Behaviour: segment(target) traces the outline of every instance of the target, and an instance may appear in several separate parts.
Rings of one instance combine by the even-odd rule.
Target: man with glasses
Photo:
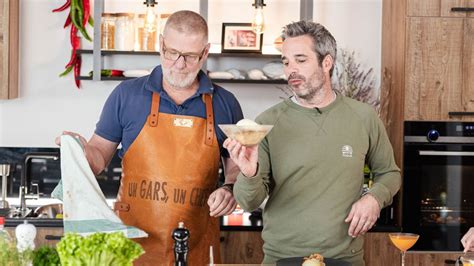
[[[215,262],[219,262],[219,216],[230,214],[237,207],[231,189],[239,170],[222,147],[225,136],[217,124],[234,124],[243,118],[241,107],[233,94],[214,84],[201,69],[209,53],[208,28],[205,20],[197,13],[190,11],[178,11],[170,16],[160,37],[161,63],[147,76],[122,82],[107,99],[94,134],[88,142],[82,137],[69,131],[64,133],[78,136],[84,146],[89,163],[96,174],[104,170],[121,142],[119,154],[122,158],[123,173],[115,209],[125,224],[141,228],[149,234],[149,238],[137,240],[147,252],[136,261],[140,265],[170,265],[174,260],[172,232],[181,221],[190,232],[188,260],[190,265],[205,265],[209,263],[209,248],[213,246]],[[218,172],[221,156],[224,163],[225,185],[217,189]]]

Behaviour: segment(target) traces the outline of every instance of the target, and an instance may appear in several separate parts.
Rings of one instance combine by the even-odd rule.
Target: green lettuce
[[[121,232],[116,232],[114,233],[95,233],[86,237],[83,237],[77,234],[71,233],[66,234],[57,245],[57,251],[60,257],[61,265],[66,266],[106,265],[131,266],[133,261],[145,252],[140,245],[129,239]]]

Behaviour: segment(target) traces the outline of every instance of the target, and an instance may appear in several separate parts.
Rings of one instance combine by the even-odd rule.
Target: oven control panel
[[[456,127],[455,127],[457,132],[462,133],[462,136],[474,136],[474,124],[469,123],[464,123],[460,125],[456,125]]]

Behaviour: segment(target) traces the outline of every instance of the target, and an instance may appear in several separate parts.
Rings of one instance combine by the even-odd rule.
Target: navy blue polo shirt
[[[202,94],[208,93],[213,95],[213,105],[215,130],[220,148],[222,156],[228,157],[227,150],[222,148],[222,144],[226,137],[217,125],[222,124],[234,124],[243,118],[242,110],[238,101],[232,93],[218,86],[213,84],[204,72],[200,71],[198,75],[199,83],[199,87],[196,93],[180,105],[175,104],[162,87],[162,70],[161,66],[157,66],[150,75],[134,79],[123,81],[116,87],[108,98],[103,108],[100,119],[96,125],[95,135],[96,134],[112,142],[123,144],[118,156],[122,157],[138,135],[143,127],[150,112],[152,97],[152,92],[156,92],[160,94],[160,105],[159,112],[171,114],[193,116],[204,118],[206,117],[205,104],[202,99]]]

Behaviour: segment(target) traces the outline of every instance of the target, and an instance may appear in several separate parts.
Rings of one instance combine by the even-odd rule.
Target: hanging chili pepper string
[[[53,12],[58,12],[63,11],[69,8],[69,13],[67,18],[63,26],[65,28],[71,26],[70,32],[71,56],[68,63],[66,64],[65,69],[60,75],[61,77],[66,75],[74,69],[74,78],[77,88],[80,88],[80,75],[82,60],[81,56],[76,52],[80,47],[80,39],[78,35],[78,30],[83,35],[85,39],[92,41],[92,39],[88,33],[86,27],[88,22],[93,27],[93,19],[91,15],[91,9],[90,0],[66,0],[66,2],[60,7],[53,10]]]

